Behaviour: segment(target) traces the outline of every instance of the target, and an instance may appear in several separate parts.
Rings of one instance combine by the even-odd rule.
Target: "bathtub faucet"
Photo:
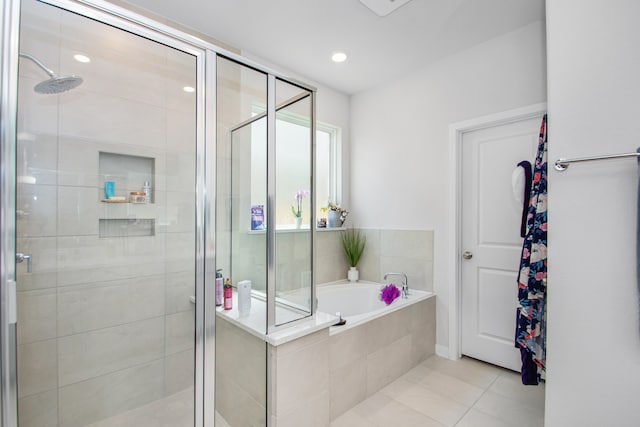
[[[402,293],[404,299],[408,298],[409,293],[408,280],[407,275],[404,273],[389,272],[384,275],[384,280],[386,281],[388,276],[398,276],[402,277]]]

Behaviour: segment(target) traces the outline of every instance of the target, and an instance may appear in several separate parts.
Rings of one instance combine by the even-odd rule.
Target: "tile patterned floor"
[[[523,386],[517,373],[465,357],[457,362],[436,356],[432,356],[403,376],[333,421],[331,427],[494,427],[542,427],[544,423],[544,384],[537,386]]]
[[[526,387],[521,384],[519,374],[469,358],[453,361],[437,356],[433,356],[332,422],[330,427],[532,427],[544,427],[544,383],[536,387]],[[189,389],[112,418],[90,425],[93,427],[151,426],[158,427],[184,427],[193,426],[193,390]],[[216,413],[216,426],[229,427],[225,420]]]

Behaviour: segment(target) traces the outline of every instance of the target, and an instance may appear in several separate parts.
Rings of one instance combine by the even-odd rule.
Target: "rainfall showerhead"
[[[81,77],[75,75],[63,76],[59,76],[45,66],[41,61],[30,55],[19,52],[19,56],[30,60],[49,75],[49,79],[39,83],[34,86],[34,91],[41,94],[57,94],[71,90],[82,84],[83,80]]]
[[[68,76],[57,76],[47,80],[41,82],[34,86],[34,91],[41,94],[58,94],[67,91],[71,90],[80,85],[84,81],[81,77],[73,75]]]

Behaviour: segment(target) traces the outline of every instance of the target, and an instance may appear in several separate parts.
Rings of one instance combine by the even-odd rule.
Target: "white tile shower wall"
[[[41,71],[23,59],[20,65],[18,175],[36,178],[36,184],[18,185],[17,250],[33,255],[33,273],[26,273],[26,263],[18,264],[18,373],[21,426],[83,426],[193,386],[194,334],[194,311],[188,297],[194,295],[195,206],[195,99],[181,90],[184,85],[195,86],[195,58],[146,40],[31,0],[25,0],[23,14],[21,47],[63,74],[67,72],[82,75],[85,83],[73,91],[57,96],[36,95],[31,88],[42,79]],[[104,178],[99,169],[99,152],[154,158],[153,205],[109,205],[102,203]],[[127,238],[98,238],[98,218],[152,218],[156,220],[155,236]],[[125,171],[116,177],[118,195],[141,189],[143,182],[137,171]],[[70,59],[71,51],[94,51],[91,65],[81,65]]]

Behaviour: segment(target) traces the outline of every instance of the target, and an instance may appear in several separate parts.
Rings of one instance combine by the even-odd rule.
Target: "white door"
[[[462,283],[461,287],[462,313],[461,349],[463,354],[497,365],[520,371],[520,353],[514,346],[515,322],[517,295],[517,276],[523,240],[520,236],[520,225],[523,205],[516,196],[522,199],[523,185],[515,191],[512,179],[514,171],[522,160],[534,162],[537,145],[539,128],[542,116],[523,120],[464,133],[462,139],[462,268]]]

